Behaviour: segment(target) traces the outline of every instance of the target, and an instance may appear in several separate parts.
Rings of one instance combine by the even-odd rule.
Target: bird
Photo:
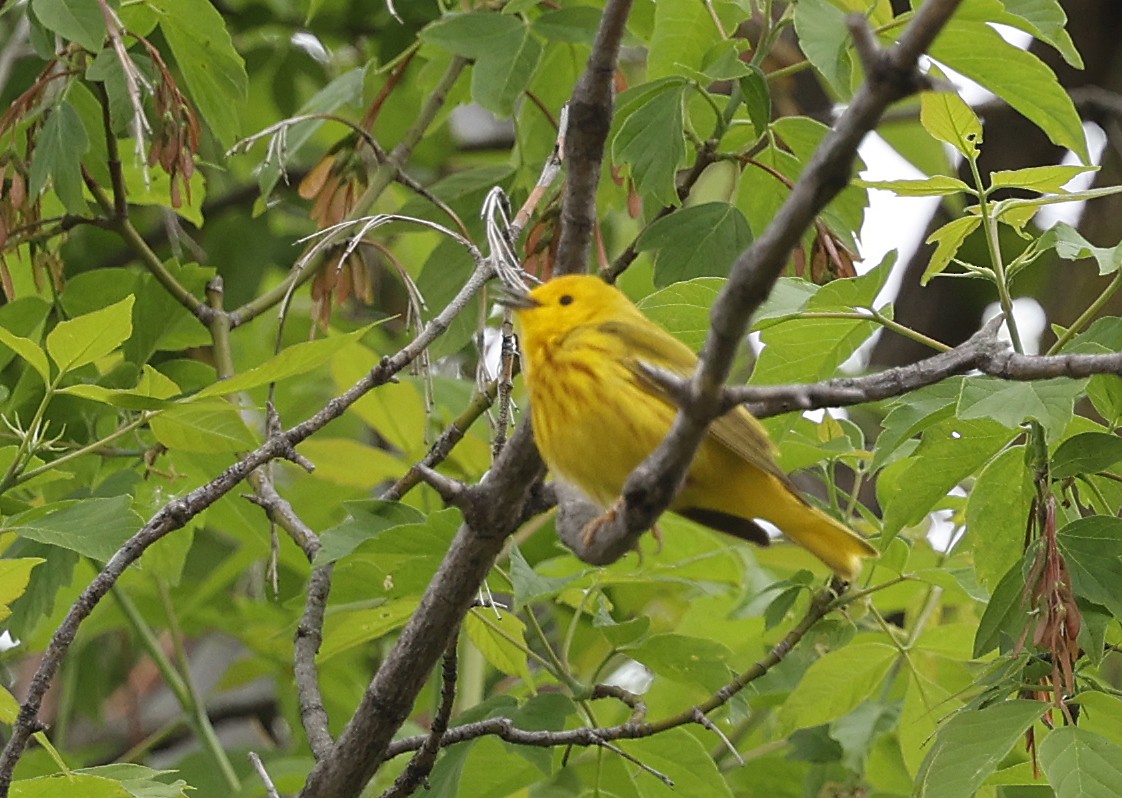
[[[652,321],[620,290],[594,275],[558,276],[528,291],[507,290],[498,301],[514,311],[535,439],[543,460],[555,476],[577,486],[601,508],[613,507],[630,473],[660,444],[679,410],[673,397],[651,374],[652,367],[688,380],[699,361],[692,350]],[[851,582],[860,572],[863,560],[879,555],[876,548],[846,526],[809,503],[775,462],[775,448],[761,424],[741,405],[718,417],[709,427],[669,510],[705,526],[766,547],[771,539],[756,519],[772,522],[787,538],[808,550],[841,578]],[[585,536],[596,531],[586,526]]]

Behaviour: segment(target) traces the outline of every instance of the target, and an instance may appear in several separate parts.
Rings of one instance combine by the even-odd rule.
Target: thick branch
[[[614,78],[620,45],[631,6],[631,0],[609,0],[605,6],[597,36],[586,68],[576,87],[570,104],[566,148],[567,175],[561,213],[561,224],[555,270],[557,274],[581,273],[587,271],[589,248],[596,219],[595,197],[600,178],[604,147],[612,117],[614,101]]]
[[[465,519],[441,565],[398,640],[369,685],[355,713],[328,756],[318,761],[300,795],[306,798],[339,798],[357,796],[385,758],[385,752],[394,734],[408,716],[416,696],[470,606],[479,587],[510,534],[516,529],[531,498],[530,486],[539,480],[544,470],[525,424],[518,428],[484,483],[472,489],[476,497],[465,512]]]

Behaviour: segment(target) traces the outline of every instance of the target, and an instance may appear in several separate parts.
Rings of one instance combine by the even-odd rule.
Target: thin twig
[[[265,787],[267,798],[280,798],[280,794],[268,773],[260,757],[254,752],[250,751],[247,756]]]
[[[459,635],[457,631],[451,638],[443,658],[441,700],[437,712],[430,726],[430,731],[424,742],[391,787],[382,794],[381,798],[403,798],[413,793],[420,784],[425,783],[434,765],[446,732],[455,700],[458,662],[457,649]]]

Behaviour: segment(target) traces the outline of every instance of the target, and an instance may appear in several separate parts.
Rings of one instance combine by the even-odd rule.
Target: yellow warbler
[[[516,311],[535,436],[542,457],[555,474],[579,487],[605,509],[615,501],[631,471],[661,442],[676,416],[677,406],[666,391],[642,372],[640,362],[686,377],[693,373],[698,359],[690,349],[652,322],[620,291],[594,276],[559,277],[523,295],[506,298],[505,303]],[[690,466],[684,485],[669,509],[704,525],[762,545],[770,542],[766,533],[753,519],[762,518],[778,526],[787,537],[810,551],[843,578],[851,580],[859,573],[862,559],[878,553],[866,540],[806,502],[773,460],[773,446],[759,422],[740,406],[713,421]]]

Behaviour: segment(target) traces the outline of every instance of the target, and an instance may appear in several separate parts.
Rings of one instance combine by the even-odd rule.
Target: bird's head
[[[577,327],[603,322],[636,313],[635,307],[624,294],[598,277],[590,275],[569,275],[555,278],[527,292],[519,293],[509,292],[499,299],[500,304],[515,310],[524,338],[553,338]]]

